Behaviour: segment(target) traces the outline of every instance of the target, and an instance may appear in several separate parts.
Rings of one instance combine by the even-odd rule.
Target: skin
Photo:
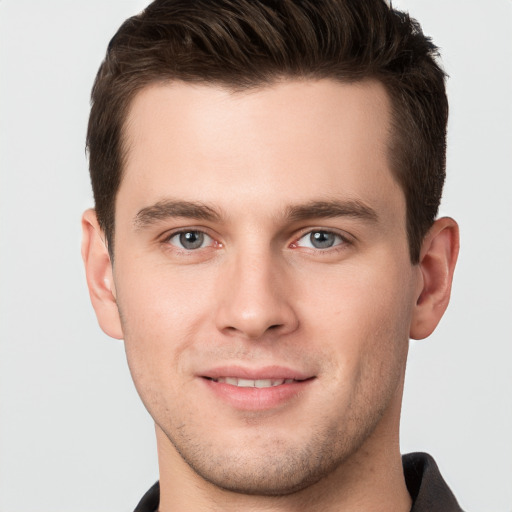
[[[156,426],[161,484],[160,511],[252,510],[409,511],[411,503],[402,474],[399,447],[399,417],[409,338],[429,336],[447,307],[458,246],[458,227],[452,219],[438,219],[425,238],[418,266],[410,263],[405,220],[405,198],[390,170],[387,155],[390,120],[389,98],[379,82],[345,84],[323,81],[286,81],[249,92],[232,92],[219,87],[178,83],[148,86],[134,98],[125,128],[128,151],[123,179],[116,200],[115,265],[111,263],[93,209],[85,212],[83,252],[91,298],[103,331],[116,338],[124,338],[128,361],[135,385]],[[296,391],[277,401],[265,391],[241,404],[212,389],[226,389],[205,378],[220,367],[219,372],[260,372],[278,365],[309,379]],[[202,236],[198,248],[183,247],[185,232],[194,240]],[[314,247],[313,232],[332,246]]]

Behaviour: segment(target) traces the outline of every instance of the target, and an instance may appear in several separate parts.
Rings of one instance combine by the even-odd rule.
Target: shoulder
[[[425,453],[413,453],[402,456],[402,460],[406,484],[413,501],[411,512],[463,512],[453,494],[447,484],[444,480],[434,459],[429,455]]]
[[[160,498],[160,493],[159,482],[156,482],[144,495],[134,510],[134,512],[157,512],[159,504]]]

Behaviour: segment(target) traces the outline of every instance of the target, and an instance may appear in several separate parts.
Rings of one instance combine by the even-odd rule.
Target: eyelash
[[[293,247],[303,247],[297,243],[308,236],[310,241],[313,234],[321,234],[336,237],[332,245],[325,247],[305,247],[303,248],[320,253],[330,253],[333,251],[343,250],[347,246],[352,244],[352,241],[346,236],[334,230],[317,228],[318,229],[310,229],[302,233],[290,246]]]
[[[223,246],[207,233],[203,230],[190,228],[175,231],[167,235],[163,240],[164,243],[174,246],[178,250],[185,252],[193,252],[196,250],[203,249],[212,245],[216,247],[220,247]],[[181,247],[171,242],[173,238],[179,237],[182,235],[192,234],[193,233],[199,235],[204,238],[207,237],[211,241],[206,247],[188,248],[181,246]]]

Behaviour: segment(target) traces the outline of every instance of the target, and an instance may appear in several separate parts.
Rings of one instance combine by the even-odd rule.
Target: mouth
[[[218,400],[238,410],[259,411],[281,408],[302,398],[317,377],[280,367],[270,367],[257,370],[235,367],[226,367],[208,371],[201,379],[206,385],[206,387]]]
[[[302,382],[308,379],[295,379],[291,378],[283,379],[250,379],[234,377],[217,377],[219,378],[204,377],[207,379],[219,383],[223,383],[234,386],[244,388],[260,388],[258,389],[280,386],[284,384],[291,384],[295,382]]]

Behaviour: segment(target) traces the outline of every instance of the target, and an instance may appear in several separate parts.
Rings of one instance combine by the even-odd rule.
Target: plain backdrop
[[[140,0],[0,0],[0,512],[118,512],[131,510],[158,475],[152,422],[136,395],[125,362],[122,342],[111,340],[99,330],[89,301],[80,256],[80,214],[92,204],[84,145],[90,88],[109,40],[123,20],[146,5]],[[441,213],[455,217],[461,225],[462,244],[451,304],[435,335],[411,346],[402,421],[402,452],[421,450],[432,453],[460,502],[468,512],[512,512],[512,496],[512,4],[511,0],[400,0],[393,5],[409,11],[442,49],[444,66],[450,76],[448,87],[451,109],[449,129],[448,176]]]

